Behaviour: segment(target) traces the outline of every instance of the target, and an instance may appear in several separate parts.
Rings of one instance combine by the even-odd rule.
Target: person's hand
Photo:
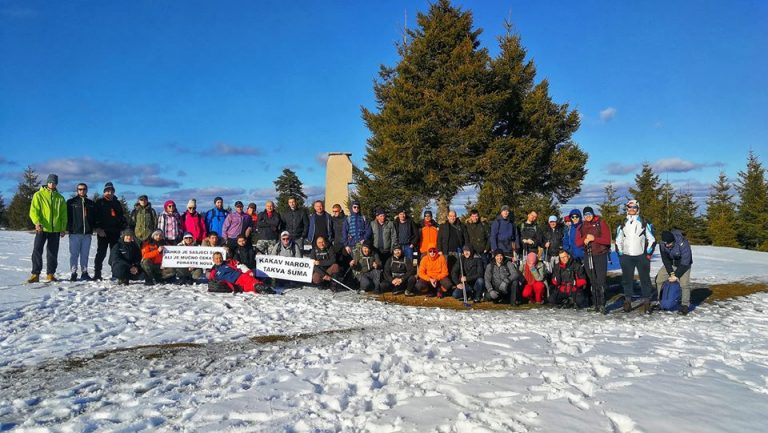
[[[467,278],[464,276],[461,277],[461,282],[463,283],[467,281]]]
[[[164,247],[163,246],[159,246],[158,249],[158,250],[161,254],[164,250]]]
[[[402,282],[402,279],[400,278],[395,278],[392,280],[392,284],[395,286],[399,286]]]
[[[136,266],[132,266],[129,271],[130,273],[134,275],[138,274],[138,268]]]
[[[463,283],[461,283],[456,286],[457,288],[458,289],[463,290],[465,286],[465,284]]]
[[[347,253],[347,254],[351,255],[352,253],[352,248],[348,246],[346,246],[345,249]]]
[[[430,282],[433,287],[435,287],[437,284],[437,280],[433,279],[435,278],[430,278]]]
[[[678,281],[678,277],[677,279],[676,275],[673,274],[669,276],[668,281],[670,282],[674,282]]]
[[[443,252],[442,251],[438,251],[438,255],[441,256],[443,256]]]
[[[320,265],[320,261],[319,260],[315,260],[314,263],[314,265],[318,266]]]
[[[593,234],[588,234],[585,239],[585,241],[591,242],[595,240],[595,238]]]
[[[61,232],[60,237],[62,238],[67,234],[66,230],[65,232]]]
[[[35,224],[35,231],[39,233],[42,232],[43,229],[41,224]]]
[[[349,264],[351,265],[349,266],[353,266],[357,263],[356,260],[352,259],[354,260],[351,260]]]

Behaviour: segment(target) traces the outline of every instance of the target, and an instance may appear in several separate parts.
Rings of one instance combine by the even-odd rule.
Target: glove
[[[242,264],[238,264],[237,267],[240,271],[244,273],[248,273],[250,270],[246,265]]]

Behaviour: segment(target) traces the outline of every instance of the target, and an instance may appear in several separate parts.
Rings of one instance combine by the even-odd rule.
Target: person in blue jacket
[[[583,247],[578,247],[576,244],[576,235],[578,230],[582,223],[582,215],[580,209],[572,209],[569,213],[570,225],[565,227],[564,226],[563,235],[562,249],[568,251],[571,257],[579,261],[583,261],[584,255],[584,251]]]
[[[515,253],[520,247],[519,239],[517,235],[517,230],[515,226],[513,217],[511,216],[509,206],[504,205],[491,226],[490,245],[492,251],[501,250],[505,257],[515,258]]]
[[[206,233],[214,232],[221,235],[222,233],[223,224],[229,212],[223,208],[223,201],[222,197],[216,197],[214,200],[214,207],[205,213]]]
[[[662,242],[659,245],[660,254],[663,265],[655,277],[655,283],[658,294],[658,299],[661,299],[661,289],[665,281],[675,282],[679,282],[682,292],[681,306],[679,312],[684,315],[688,313],[690,302],[690,274],[693,261],[690,243],[683,233],[683,232],[677,229],[662,232],[661,237]]]

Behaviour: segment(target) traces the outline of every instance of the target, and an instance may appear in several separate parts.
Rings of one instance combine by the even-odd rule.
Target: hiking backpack
[[[682,295],[682,290],[679,282],[677,281],[673,282],[665,281],[662,286],[662,290],[659,304],[661,309],[667,311],[676,311],[680,308]]]

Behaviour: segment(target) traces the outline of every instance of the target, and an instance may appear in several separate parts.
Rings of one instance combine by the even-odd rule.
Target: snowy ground
[[[281,296],[213,295],[198,287],[132,285],[121,289],[108,282],[55,283],[36,290],[20,283],[29,274],[31,234],[0,232],[0,419],[0,431],[111,432],[160,431],[210,432],[231,431],[507,432],[758,432],[768,425],[768,293],[700,307],[686,318],[673,314],[601,316],[583,311],[541,309],[526,311],[454,311],[389,305],[350,294],[335,295],[306,288]],[[694,280],[699,282],[768,281],[768,254],[709,247],[695,247]],[[67,267],[67,242],[63,242],[59,269],[62,276]]]

